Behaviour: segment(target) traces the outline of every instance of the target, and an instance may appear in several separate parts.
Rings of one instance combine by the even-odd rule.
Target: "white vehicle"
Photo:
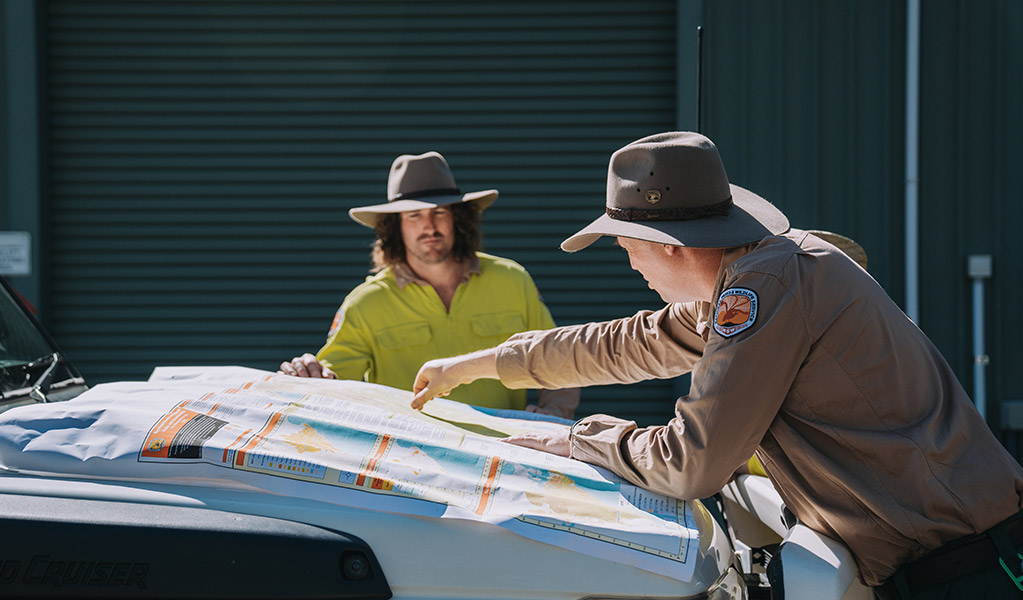
[[[769,589],[772,597],[790,599],[873,600],[873,591],[859,582],[854,560],[845,546],[798,523],[767,478],[754,475],[739,475],[725,487],[716,498],[725,516],[728,532],[751,589],[758,584]]]
[[[39,405],[73,399],[86,390],[83,380],[3,283],[0,293],[0,430],[5,432],[0,448],[0,500],[0,597],[205,598],[591,599],[662,598],[713,599],[771,597],[763,546],[782,557],[783,570],[772,569],[774,597],[823,599],[869,598],[869,590],[855,582],[855,567],[845,548],[783,518],[783,507],[766,478],[739,477],[722,493],[723,520],[716,519],[702,502],[686,503],[678,518],[688,536],[684,576],[669,576],[645,565],[597,550],[601,528],[557,531],[561,538],[548,539],[490,520],[395,508],[403,499],[386,495],[379,505],[336,500],[344,490],[304,492],[312,487],[286,487],[285,479],[246,472],[225,484],[216,465],[193,464],[190,477],[160,477],[157,465],[131,455],[103,457],[95,448],[115,448],[132,433],[108,431],[90,449],[72,415],[96,414],[107,420],[140,407],[118,394],[118,384],[100,386],[70,403],[48,408]],[[573,521],[539,521],[531,524],[554,530]],[[264,490],[254,481],[272,481]],[[524,426],[513,418],[508,427]]]

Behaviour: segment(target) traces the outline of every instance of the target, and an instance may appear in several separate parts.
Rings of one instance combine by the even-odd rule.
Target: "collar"
[[[745,246],[726,248],[723,253],[720,267],[718,272],[714,295],[709,301],[715,305],[718,298],[723,290],[724,284],[728,273],[728,268],[736,261],[755,249],[760,242],[756,242]]]
[[[423,286],[428,286],[432,287],[432,284],[418,276],[408,264],[404,262],[392,264],[391,269],[395,277],[399,289],[404,289],[404,287],[410,283],[414,283]],[[459,281],[460,284],[468,282],[472,274],[478,275],[481,273],[479,257],[474,255],[469,261],[465,262],[459,263],[462,271]]]
[[[713,297],[704,302],[697,302],[697,333],[706,339],[710,329],[710,324],[714,317],[717,301],[723,289],[728,269],[733,263],[753,250],[760,242],[744,246],[725,248],[717,276]]]

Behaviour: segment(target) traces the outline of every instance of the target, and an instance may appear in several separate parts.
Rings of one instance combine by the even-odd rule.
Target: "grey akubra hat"
[[[583,249],[602,236],[619,236],[672,245],[705,248],[720,248],[746,245],[789,230],[789,222],[785,215],[765,199],[741,187],[730,184],[716,146],[702,134],[687,132],[667,132],[646,137],[626,145],[612,155],[609,166],[605,214],[560,244],[563,250],[573,252]]]
[[[401,155],[392,163],[387,184],[387,203],[349,209],[349,216],[358,223],[373,228],[383,215],[436,207],[465,202],[474,202],[480,212],[498,198],[498,191],[493,189],[466,193],[462,193],[456,184],[452,171],[443,156],[435,151],[417,155]]]

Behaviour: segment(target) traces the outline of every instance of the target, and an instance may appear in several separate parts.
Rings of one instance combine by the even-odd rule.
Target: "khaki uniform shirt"
[[[674,304],[627,318],[516,335],[500,346],[497,367],[505,385],[559,387],[635,382],[652,378],[669,378],[692,370],[691,394],[676,401],[675,416],[666,426],[638,428],[635,423],[600,414],[579,420],[571,431],[571,457],[609,468],[639,486],[686,499],[704,498],[718,492],[755,451],[789,509],[807,526],[846,545],[855,556],[863,583],[879,585],[900,566],[951,540],[983,531],[1021,509],[1023,470],[994,437],[939,352],[867,273],[829,244],[805,232],[796,230],[747,247],[726,250],[713,303]]]

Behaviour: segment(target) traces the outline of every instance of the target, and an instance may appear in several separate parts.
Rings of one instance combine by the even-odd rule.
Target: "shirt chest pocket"
[[[473,333],[481,337],[489,337],[500,336],[505,339],[513,334],[526,330],[525,321],[520,313],[513,311],[483,314],[472,317],[471,324]]]
[[[394,350],[426,344],[432,339],[432,333],[429,324],[425,322],[417,322],[381,329],[375,333],[377,344],[383,349]]]

